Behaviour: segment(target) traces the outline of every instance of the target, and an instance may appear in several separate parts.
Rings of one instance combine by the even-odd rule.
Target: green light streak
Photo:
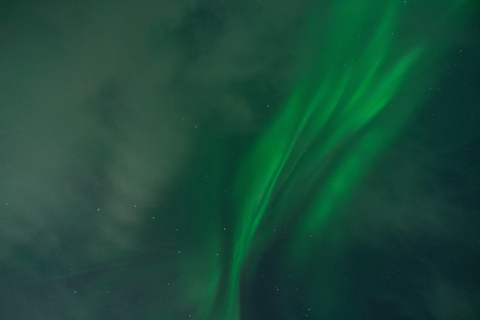
[[[240,319],[239,291],[241,278],[248,272],[245,262],[252,251],[260,249],[250,247],[256,236],[268,238],[269,230],[259,230],[260,226],[273,229],[280,219],[285,219],[275,208],[289,208],[294,203],[304,203],[305,210],[301,212],[290,212],[285,215],[296,216],[296,238],[291,240],[289,256],[296,261],[302,261],[308,254],[307,236],[320,232],[326,219],[343,204],[348,202],[351,195],[365,173],[375,160],[400,132],[406,121],[412,117],[425,94],[415,90],[415,86],[428,82],[433,75],[417,78],[419,74],[430,72],[427,62],[435,57],[437,47],[418,42],[403,48],[395,42],[399,16],[404,10],[404,1],[339,1],[331,9],[326,28],[319,27],[315,20],[310,27],[311,40],[325,39],[318,56],[313,58],[312,69],[298,84],[282,111],[257,142],[243,164],[239,172],[234,190],[239,211],[231,262],[225,271],[228,283],[226,291],[220,293],[225,301],[223,310],[215,310],[220,319]],[[384,13],[375,15],[378,20],[372,18],[372,11]],[[316,33],[325,29],[330,32],[325,35]]]

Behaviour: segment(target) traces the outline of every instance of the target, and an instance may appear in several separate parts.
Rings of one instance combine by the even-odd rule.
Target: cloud
[[[166,1],[117,2],[113,5],[106,1],[67,3],[59,1],[10,5],[1,23],[0,60],[2,79],[0,90],[1,147],[2,175],[0,190],[3,215],[0,231],[3,245],[0,254],[12,269],[53,259],[60,264],[64,261],[100,261],[112,258],[105,252],[127,252],[135,248],[148,212],[162,203],[171,184],[195,156],[195,146],[202,133],[233,134],[252,130],[258,121],[256,108],[265,108],[264,101],[273,101],[289,82],[288,45],[294,42],[291,26],[297,22],[302,10],[302,5],[281,6],[273,2],[252,8],[230,4]],[[261,84],[270,91],[255,89],[259,79],[265,79]],[[30,253],[18,256],[19,248]]]

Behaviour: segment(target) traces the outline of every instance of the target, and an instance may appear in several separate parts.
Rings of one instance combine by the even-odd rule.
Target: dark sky
[[[377,0],[321,1],[53,1],[3,1],[0,5],[0,319],[206,319],[210,320],[303,319],[387,319],[476,320],[480,313],[480,87],[480,11],[475,1],[381,1]]]

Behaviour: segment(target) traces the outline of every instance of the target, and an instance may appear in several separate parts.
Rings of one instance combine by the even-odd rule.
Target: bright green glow
[[[257,143],[246,159],[238,175],[234,191],[239,209],[237,227],[231,261],[226,270],[228,284],[226,291],[221,293],[225,300],[223,310],[217,310],[216,315],[223,319],[240,319],[239,308],[239,294],[240,278],[248,270],[245,262],[251,251],[261,249],[251,247],[254,237],[265,237],[282,217],[278,208],[288,208],[293,203],[303,203],[305,211],[286,213],[298,216],[297,238],[291,240],[291,251],[287,254],[297,261],[303,261],[308,253],[307,237],[320,231],[323,223],[340,205],[347,202],[354,189],[375,159],[401,130],[405,122],[413,115],[423,96],[415,89],[419,80],[426,82],[430,77],[418,78],[419,74],[429,72],[426,61],[431,62],[439,48],[427,43],[411,43],[406,47],[395,42],[401,37],[396,35],[399,15],[406,9],[403,1],[351,1],[339,1],[330,9],[326,27],[311,23],[310,36],[313,40],[323,39],[318,57],[313,57],[312,68],[299,83],[281,112]],[[329,34],[316,34],[326,29]],[[260,226],[271,229],[259,230]],[[457,0],[452,6],[459,5]]]

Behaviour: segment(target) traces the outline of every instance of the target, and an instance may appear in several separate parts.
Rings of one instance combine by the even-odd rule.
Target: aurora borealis
[[[25,3],[6,2],[0,6],[0,202],[0,319],[199,319],[212,320],[289,319],[475,319],[480,312],[480,227],[478,190],[480,144],[478,79],[480,32],[474,21],[479,17],[479,5],[470,0],[412,1],[349,0],[296,2],[287,0],[244,3],[148,1],[135,3],[102,1]]]

